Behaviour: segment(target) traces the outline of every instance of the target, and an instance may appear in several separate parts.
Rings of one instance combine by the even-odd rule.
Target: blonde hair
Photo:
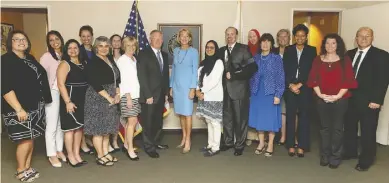
[[[186,32],[188,35],[190,39],[188,44],[190,45],[188,46],[192,46],[192,41],[193,39],[192,34],[190,30],[186,28],[183,28],[179,30],[177,38],[177,42],[179,46],[181,46],[180,37],[182,32]]]
[[[137,39],[135,37],[131,36],[123,38],[122,43],[122,47],[120,48],[124,51],[126,51],[127,45],[127,43],[134,44],[136,48],[135,53],[138,53],[139,49],[139,45]]]

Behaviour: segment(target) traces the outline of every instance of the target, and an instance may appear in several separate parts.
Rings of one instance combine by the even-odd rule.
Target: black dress
[[[70,69],[65,84],[68,93],[71,101],[75,104],[77,108],[76,108],[74,113],[67,113],[66,105],[65,101],[61,98],[60,103],[60,107],[61,129],[64,131],[69,131],[78,129],[84,127],[84,114],[85,94],[88,87],[86,76],[84,72],[84,64],[77,65],[70,61],[66,61],[69,65]]]
[[[45,124],[44,120],[45,116],[45,103],[51,103],[52,101],[48,79],[46,71],[32,55],[27,54],[25,59],[19,58],[14,52],[9,52],[1,56],[1,74],[2,78],[1,85],[1,95],[3,96],[13,90],[18,100],[22,107],[27,113],[28,117],[26,121],[22,122],[19,121],[15,110],[5,101],[4,97],[2,97],[2,117],[8,132],[9,138],[13,141],[27,140],[36,138],[44,134],[45,130]]]

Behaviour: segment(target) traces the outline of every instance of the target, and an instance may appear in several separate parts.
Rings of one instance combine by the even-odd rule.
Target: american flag
[[[145,34],[143,23],[137,7],[139,1],[135,0],[133,4],[124,32],[123,37],[132,36],[136,38],[137,38],[139,45],[139,49],[142,50],[150,46],[149,45],[149,44],[146,33]],[[119,127],[119,135],[123,142],[124,142],[125,134],[125,126],[126,122],[125,119],[121,119]],[[138,123],[137,123],[134,135],[135,136],[142,132],[142,128],[139,122],[140,118],[138,116]],[[166,103],[164,108],[163,115],[164,117],[168,115],[170,111],[169,103]]]
[[[143,23],[137,7],[138,3],[138,1],[136,0],[133,4],[125,29],[123,36],[123,37],[132,36],[138,39],[140,51],[141,50],[149,46],[149,41],[148,43],[146,32],[145,34]]]

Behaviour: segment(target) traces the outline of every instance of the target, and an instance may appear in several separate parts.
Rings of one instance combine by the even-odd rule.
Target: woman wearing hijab
[[[199,80],[196,92],[198,98],[197,115],[201,117],[204,117],[208,127],[208,145],[200,149],[200,151],[203,152],[205,157],[209,157],[215,155],[219,153],[219,149],[221,136],[222,123],[223,103],[223,91],[222,78],[224,70],[223,62],[218,56],[218,52],[219,48],[217,43],[213,40],[207,41],[206,48],[205,47],[206,52],[205,59],[200,63],[200,67],[198,71]]]
[[[248,33],[248,45],[250,53],[254,56],[258,54],[260,50],[259,40],[260,38],[260,34],[258,30],[256,29],[251,29]],[[254,140],[258,141],[258,135],[256,130],[248,128],[250,129],[248,131],[246,145],[249,146],[251,145],[253,139]]]

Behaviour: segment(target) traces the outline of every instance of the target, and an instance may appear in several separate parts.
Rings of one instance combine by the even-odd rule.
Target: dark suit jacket
[[[151,47],[149,47],[141,51],[140,51],[137,57],[138,62],[137,66],[137,70],[138,78],[140,86],[140,94],[139,103],[145,103],[147,99],[153,97],[154,103],[158,102],[161,96],[161,94],[168,95],[169,91],[169,68],[168,57],[167,53],[161,51],[162,55],[163,62],[163,70],[161,73],[158,60],[154,52]]]
[[[92,48],[92,54],[91,58],[89,58],[86,50],[84,46],[85,45],[81,45],[80,50],[81,55],[82,53],[82,58],[84,58],[84,61],[85,59],[87,63],[94,58],[95,54]]]
[[[283,57],[283,61],[284,67],[286,87],[288,88],[290,84],[294,84],[301,83],[305,86],[308,79],[309,73],[311,69],[314,58],[317,56],[316,47],[305,45],[299,61],[298,63],[298,59],[296,45],[295,44],[287,47],[285,49]],[[299,68],[299,74],[297,78],[296,77],[297,68]]]
[[[357,105],[363,109],[367,108],[369,103],[376,103],[382,105],[384,100],[385,95],[388,87],[389,77],[389,54],[385,51],[377,48],[372,45],[366,54],[362,62],[358,71],[358,74],[356,79],[358,83],[358,88],[351,90],[353,97],[357,103]],[[347,52],[347,54],[353,61],[355,56],[358,49],[356,48]]]
[[[225,62],[225,53],[228,46],[224,46],[220,48],[220,55],[225,65],[225,72],[231,72],[231,79],[227,80],[224,74],[223,79],[223,85],[229,96],[234,100],[241,100],[245,98],[245,97],[249,97],[249,82],[248,82],[252,75],[256,70],[253,72],[252,70],[248,71],[245,69],[247,65],[254,62],[252,58],[251,54],[248,50],[248,46],[240,43],[236,43],[227,62]],[[241,76],[235,76],[235,73]],[[242,78],[242,74],[244,74]]]

